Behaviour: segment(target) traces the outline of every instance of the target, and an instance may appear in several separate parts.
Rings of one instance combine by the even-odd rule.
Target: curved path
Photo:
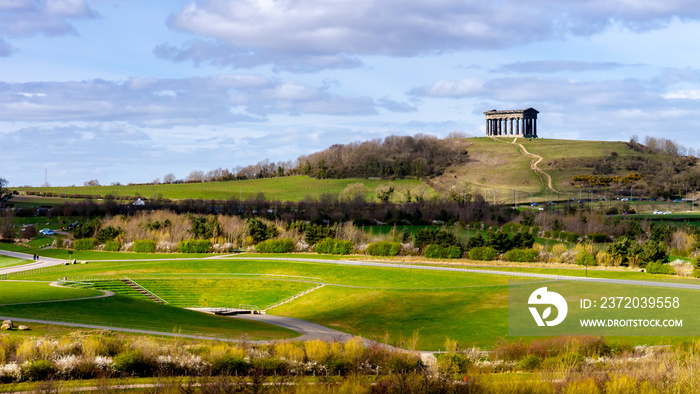
[[[29,270],[49,267],[63,264],[67,262],[68,260],[57,259],[48,257],[40,257],[39,260],[30,263],[14,266],[4,268],[0,268],[0,275],[5,274],[25,271]],[[29,254],[24,253],[0,250],[0,255],[27,260],[33,260],[33,256]]]
[[[519,148],[522,154],[532,157],[530,164],[530,168],[537,174],[540,179],[544,181],[542,178],[546,179],[546,183],[548,188],[555,193],[560,194],[558,190],[554,189],[551,176],[543,170],[538,167],[538,165],[543,159],[541,156],[531,153],[525,148],[523,144],[517,143],[518,137],[515,137],[511,143],[512,144],[518,145]],[[490,137],[495,141],[504,143],[508,143],[507,142],[497,137]]]

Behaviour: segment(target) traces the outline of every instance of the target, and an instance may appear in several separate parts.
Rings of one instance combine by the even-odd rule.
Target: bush
[[[517,366],[521,369],[525,371],[532,371],[536,369],[542,363],[542,359],[535,355],[528,355],[517,363]]]
[[[143,355],[140,351],[129,351],[115,356],[113,367],[116,372],[132,376],[146,376],[150,375],[151,367]]]
[[[212,371],[214,375],[219,375],[230,376],[234,375],[243,374],[247,372],[248,368],[250,368],[250,364],[243,359],[228,355],[227,356],[219,357],[212,360]]]
[[[592,233],[587,236],[588,240],[593,243],[604,243],[609,242],[609,237],[607,234],[603,233]]]
[[[281,239],[275,239],[263,241],[259,243],[255,246],[255,250],[260,253],[288,253],[293,251],[295,244],[293,240],[289,238],[285,238]]]
[[[700,269],[696,268],[695,268],[692,273],[692,276],[696,278],[700,278]]]
[[[566,241],[568,242],[577,243],[579,239],[579,235],[575,233],[568,233]]]
[[[538,250],[532,249],[514,249],[505,253],[504,258],[505,260],[515,262],[534,262],[538,260],[539,254]]]
[[[121,245],[119,241],[108,241],[106,242],[105,243],[105,251],[119,251],[121,247]]]
[[[476,260],[487,261],[494,260],[497,255],[496,250],[490,247],[477,247],[469,250],[468,254],[470,259]]]
[[[576,258],[576,263],[579,265],[591,266],[595,266],[597,263],[596,259],[594,254],[589,253],[585,251],[581,251]]]
[[[334,254],[343,255],[347,255],[353,252],[354,248],[353,242],[349,241],[345,241],[334,238],[325,238],[317,243],[315,248],[317,253]]]
[[[437,368],[440,373],[449,377],[452,377],[453,375],[467,373],[472,362],[470,358],[467,355],[458,353],[447,353],[439,356],[437,360]]]
[[[156,242],[152,240],[137,240],[133,242],[133,251],[139,253],[154,253],[156,249]]]
[[[374,242],[369,244],[366,250],[366,254],[374,256],[394,256],[398,255],[402,248],[401,244],[397,242],[382,241],[380,242]]]
[[[94,249],[97,242],[98,241],[94,238],[85,238],[81,239],[76,239],[74,242],[74,246],[73,246],[75,250],[92,250]]]
[[[54,374],[55,370],[51,362],[46,360],[36,360],[25,366],[24,367],[24,374],[28,380],[33,381],[43,381],[48,379]]]
[[[211,242],[208,240],[189,239],[191,240],[183,240],[178,243],[178,252],[183,253],[207,253],[211,246]]]
[[[646,272],[653,274],[666,274],[671,275],[675,274],[674,268],[670,265],[659,262],[653,262],[647,264],[646,268]]]
[[[434,244],[426,246],[424,252],[424,256],[431,258],[456,259],[462,257],[462,251],[461,247],[454,245],[446,247],[440,245]]]

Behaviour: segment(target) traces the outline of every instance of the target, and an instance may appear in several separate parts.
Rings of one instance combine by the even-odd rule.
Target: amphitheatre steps
[[[262,310],[261,312],[264,313],[271,309],[287,303],[292,301],[309,293],[325,286],[325,283],[321,283],[321,284],[297,294],[293,296],[281,301],[274,304]]]
[[[120,279],[122,282],[145,296],[151,300],[155,302],[163,304],[168,304],[166,302],[152,293],[142,287],[128,278]]]

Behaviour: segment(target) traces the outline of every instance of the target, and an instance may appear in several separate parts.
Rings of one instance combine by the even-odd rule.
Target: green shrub
[[[646,265],[646,272],[653,274],[665,274],[672,275],[676,273],[673,267],[667,264],[663,263],[656,261],[658,262],[651,262]]]
[[[576,258],[576,263],[579,265],[591,266],[595,266],[597,263],[594,255],[585,251],[581,251]]]
[[[521,369],[527,371],[532,371],[539,367],[542,362],[541,358],[535,355],[528,355],[517,363],[517,366]]]
[[[84,238],[80,239],[76,239],[73,246],[75,250],[92,250],[94,249],[97,242],[98,241],[94,238]]]
[[[211,365],[213,374],[216,375],[231,376],[246,373],[250,367],[250,363],[241,358],[238,358],[228,355],[227,356],[219,357],[212,360]]]
[[[534,262],[538,260],[539,254],[538,250],[532,249],[514,249],[509,251],[504,254],[504,259],[508,261],[517,262]]]
[[[374,256],[394,256],[398,255],[402,248],[401,244],[397,242],[382,241],[380,242],[374,242],[369,244],[366,250],[366,254]]]
[[[118,241],[108,241],[106,242],[105,243],[105,251],[112,251],[117,252],[120,250],[121,246],[120,242]]]
[[[566,241],[569,242],[575,243],[578,242],[579,236],[578,234],[574,233],[569,233],[567,236]]]
[[[446,247],[440,245],[432,244],[425,247],[424,256],[431,258],[456,259],[462,257],[462,251],[461,247],[454,245]]]
[[[190,239],[178,242],[178,252],[183,253],[207,253],[211,247],[211,243],[209,240],[199,239]]]
[[[256,251],[262,253],[288,253],[293,251],[295,245],[294,241],[290,238],[284,238],[282,239],[272,239],[261,242],[254,246]]]
[[[113,367],[116,372],[132,376],[141,376],[141,377],[150,375],[151,371],[151,366],[140,351],[129,351],[120,354],[115,357]]]
[[[457,374],[467,373],[469,368],[472,363],[471,359],[467,355],[458,353],[447,353],[439,356],[437,360],[437,367],[439,372],[444,375],[450,377]]]
[[[354,251],[354,246],[353,242],[349,241],[345,241],[334,238],[325,238],[318,242],[315,248],[317,253],[347,255]]]
[[[700,278],[700,269],[696,268],[695,268],[692,273],[692,276],[696,278]]]
[[[607,234],[603,233],[592,233],[587,236],[588,240],[594,243],[604,243],[609,242],[609,237]]]
[[[475,247],[468,251],[469,258],[475,260],[487,261],[494,260],[497,255],[497,251],[490,247]]]
[[[34,381],[43,381],[48,379],[56,372],[51,362],[46,360],[37,360],[23,366],[25,376],[27,380]]]
[[[152,240],[136,240],[133,244],[133,251],[139,253],[154,253],[156,248],[156,242]]]

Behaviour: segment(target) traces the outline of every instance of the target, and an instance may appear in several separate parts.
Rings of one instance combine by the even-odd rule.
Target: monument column
[[[536,138],[537,134],[537,119],[535,119],[537,118],[533,119],[533,134]]]

